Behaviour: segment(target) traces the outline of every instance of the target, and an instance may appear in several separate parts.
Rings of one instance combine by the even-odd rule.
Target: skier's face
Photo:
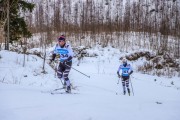
[[[59,40],[60,47],[61,45],[62,47],[65,43],[65,41],[63,40]]]
[[[127,64],[127,62],[123,62],[123,66],[126,66]]]

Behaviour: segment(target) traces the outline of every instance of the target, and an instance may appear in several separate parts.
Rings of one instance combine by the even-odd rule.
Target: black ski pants
[[[72,61],[69,62],[68,61],[65,65],[64,63],[60,62],[58,67],[57,74],[58,78],[60,78],[60,80],[63,76],[64,78],[64,80],[67,81],[69,80],[68,76],[72,65]]]
[[[122,76],[122,84],[124,92],[125,90],[125,85],[128,90],[129,88],[129,75],[128,77]]]

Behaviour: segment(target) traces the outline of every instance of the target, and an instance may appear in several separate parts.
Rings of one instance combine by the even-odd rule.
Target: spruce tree
[[[10,42],[19,40],[21,37],[25,37],[27,38],[32,36],[29,30],[28,29],[27,25],[25,21],[24,17],[22,17],[22,14],[28,12],[32,12],[32,11],[35,6],[36,5],[29,2],[22,0],[0,0],[0,5],[3,6],[3,9],[6,14],[7,14],[7,10],[9,10],[9,37],[10,39],[8,41]],[[8,28],[7,30],[8,24],[6,20],[5,29],[4,28],[6,34],[8,30]],[[7,34],[5,36],[7,41],[7,35]],[[9,2],[9,6],[8,4]],[[8,42],[7,44],[9,44]],[[8,47],[7,49],[9,49]]]

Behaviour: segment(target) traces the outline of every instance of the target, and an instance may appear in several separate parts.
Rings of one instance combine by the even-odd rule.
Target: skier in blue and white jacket
[[[72,64],[73,52],[72,48],[71,48],[70,44],[68,44],[67,45],[66,40],[64,35],[61,35],[58,39],[58,45],[57,43],[54,49],[53,54],[51,61],[51,62],[54,61],[55,58],[58,53],[60,55],[60,59],[59,59],[60,61],[57,72],[57,75],[59,79],[64,78],[65,81],[64,84],[66,87],[66,92],[70,93],[71,91],[71,86],[70,81],[68,77]]]
[[[125,58],[123,58],[122,61],[123,64],[119,66],[117,73],[119,78],[123,78],[120,80],[122,80],[123,92],[125,96],[126,92],[126,87],[129,95],[130,95],[129,82],[130,75],[134,72],[133,71],[131,65],[127,63],[127,59]]]

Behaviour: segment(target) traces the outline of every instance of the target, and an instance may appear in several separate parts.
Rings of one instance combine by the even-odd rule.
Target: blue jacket
[[[124,65],[123,64],[119,66],[117,73],[122,76],[123,77],[129,77],[129,75],[133,72],[132,68],[130,64]],[[119,73],[120,73],[121,74],[119,74]]]

